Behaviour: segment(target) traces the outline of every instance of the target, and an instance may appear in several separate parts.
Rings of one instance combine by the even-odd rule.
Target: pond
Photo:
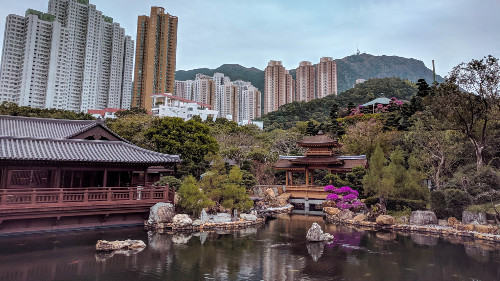
[[[282,215],[277,219],[268,221],[263,227],[238,231],[224,231],[191,235],[148,234],[139,227],[33,235],[0,238],[0,280],[207,280],[500,280],[500,247],[471,241],[430,237],[416,234],[405,236],[387,232],[363,231],[344,226],[325,225],[321,217],[297,215]],[[142,239],[148,244],[147,248],[136,254],[95,254],[95,244],[98,239],[114,240],[119,239]],[[306,232],[313,222],[317,222],[336,237],[332,243],[305,243]]]

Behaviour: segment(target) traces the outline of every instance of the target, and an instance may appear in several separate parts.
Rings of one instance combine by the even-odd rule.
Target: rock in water
[[[389,215],[381,215],[376,218],[376,223],[379,225],[391,225],[395,224],[395,218]]]
[[[314,262],[317,262],[319,258],[323,255],[324,249],[326,242],[321,242],[317,243],[307,243],[306,247],[307,247],[308,252],[312,258]]]
[[[462,223],[465,224],[473,224],[486,225],[487,223],[486,214],[484,213],[475,213],[467,211],[464,211],[462,214]]]
[[[411,213],[410,222],[410,224],[417,225],[425,225],[438,224],[438,221],[436,215],[431,211],[415,211]]]
[[[306,236],[307,241],[313,242],[317,242],[333,240],[334,236],[328,233],[323,233],[322,229],[321,228],[317,223],[313,223]]]
[[[128,240],[130,239],[123,241],[114,241],[98,240],[96,246],[96,250],[99,251],[113,251],[125,249],[128,250],[137,250],[142,249],[146,247],[146,245],[143,241],[139,240]]]
[[[186,214],[178,214],[174,216],[172,220],[173,226],[176,228],[180,228],[190,226],[192,225],[192,221],[190,217]]]
[[[148,222],[147,220],[147,225],[151,226],[160,223],[170,223],[175,215],[175,211],[174,207],[171,203],[167,203],[159,202],[161,203],[157,203],[150,208],[150,212]]]

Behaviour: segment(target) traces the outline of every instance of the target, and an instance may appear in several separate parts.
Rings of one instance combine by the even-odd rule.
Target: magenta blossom
[[[333,185],[328,185],[324,187],[324,191],[332,191],[336,189]]]
[[[340,199],[338,195],[333,193],[332,194],[328,194],[326,198],[326,200],[328,200],[335,201]]]

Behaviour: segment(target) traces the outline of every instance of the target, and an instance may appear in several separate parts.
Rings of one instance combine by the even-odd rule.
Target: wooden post
[[[88,192],[88,188],[86,188],[84,192],[84,195],[83,202],[88,202],[88,197],[89,193]]]
[[[59,194],[58,203],[63,203],[63,198],[64,194],[63,192],[63,188],[60,188],[59,190]]]
[[[290,171],[290,185],[294,186],[293,185],[293,173],[294,172]]]
[[[31,200],[31,204],[36,204],[36,189],[33,189],[32,191]]]
[[[145,187],[149,185],[147,183],[148,177],[148,168],[146,168],[144,172],[144,185]]]
[[[2,168],[2,172],[0,180],[0,188],[5,189],[7,188],[8,175],[8,171],[7,166],[6,166]]]
[[[107,187],[107,168],[104,169],[103,180],[103,185],[101,186],[106,187]]]
[[[286,171],[286,186],[289,186],[289,171]]]
[[[306,188],[309,184],[309,171],[310,170],[306,169]]]
[[[311,176],[311,186],[314,186],[314,170],[312,170],[310,174]]]

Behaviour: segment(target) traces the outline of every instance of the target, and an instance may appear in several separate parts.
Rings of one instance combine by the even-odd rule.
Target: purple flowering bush
[[[348,186],[344,186],[340,188],[337,188],[332,185],[328,185],[324,187],[324,191],[329,192],[325,200],[329,201],[325,205],[331,206],[335,206],[341,210],[345,210],[358,211],[364,207],[364,203],[361,202],[358,198],[359,195],[358,191],[354,190]]]

